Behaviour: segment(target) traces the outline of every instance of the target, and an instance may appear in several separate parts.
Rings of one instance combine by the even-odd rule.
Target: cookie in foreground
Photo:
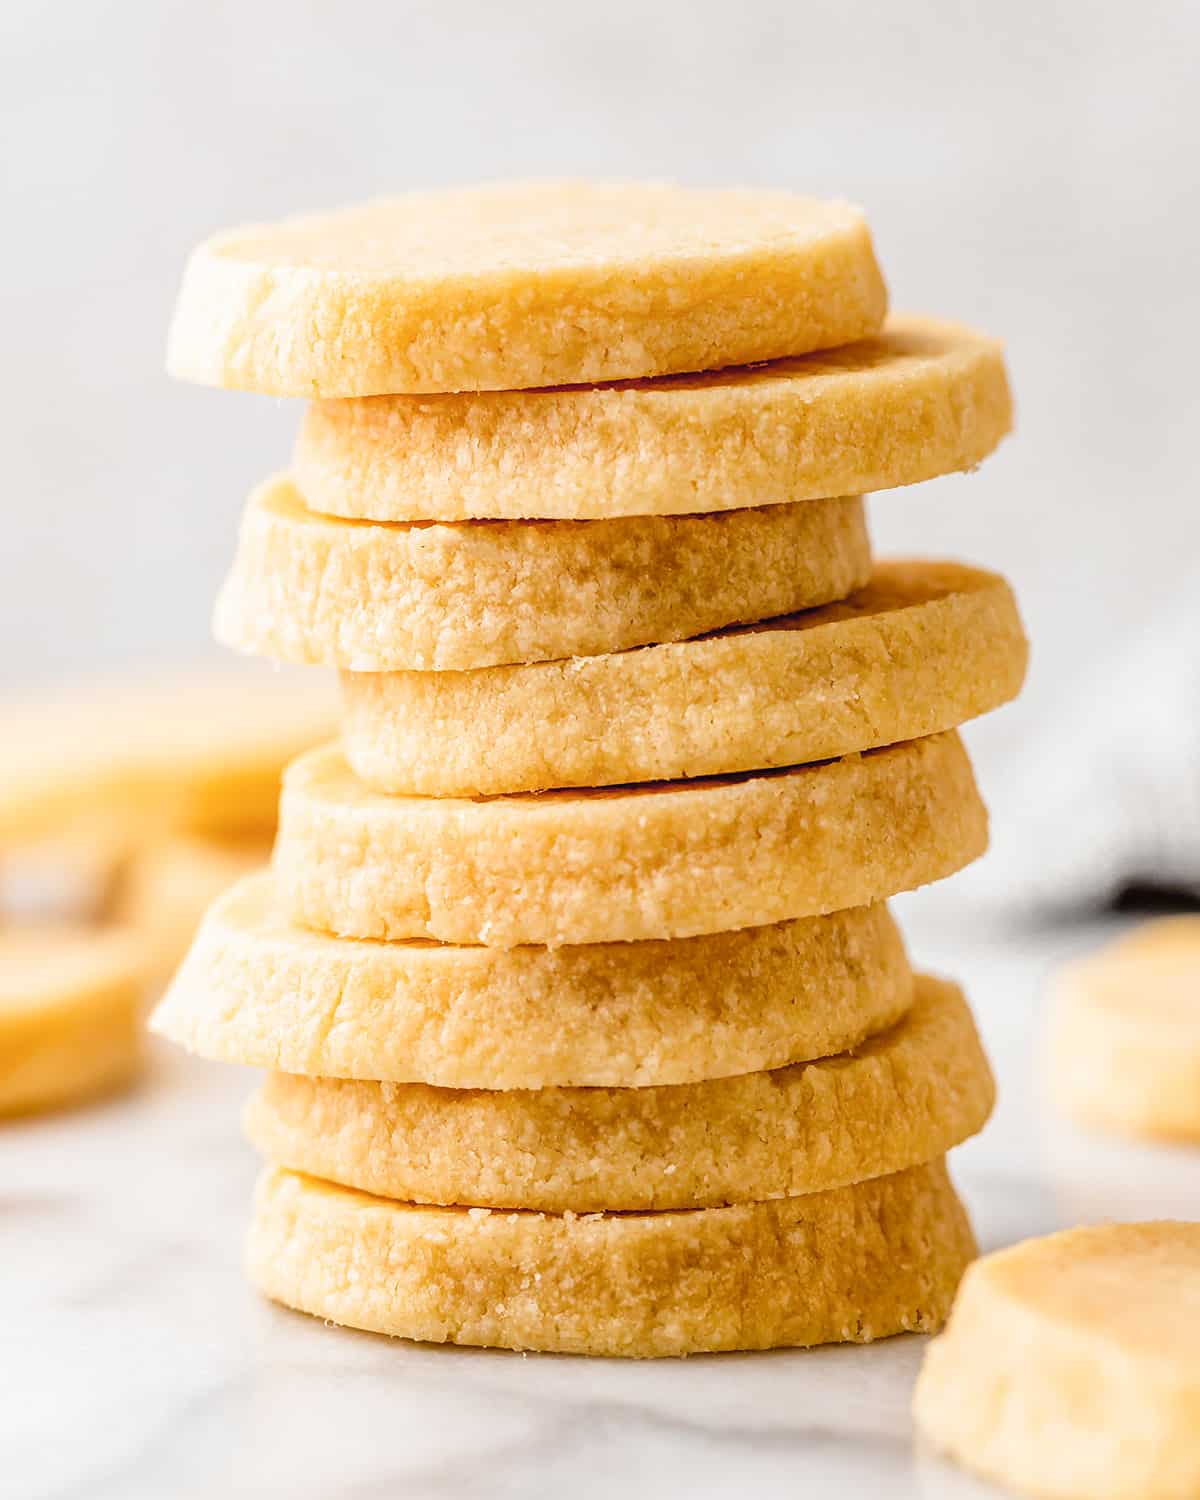
[[[1200,1492],[1200,1223],[1161,1222],[1080,1228],[1025,1242],[982,1258],[967,1270],[945,1333],[929,1347],[916,1391],[913,1410],[918,1430],[932,1445],[988,1479],[1054,1500],[1193,1500]]]
[[[268,394],[310,397],[521,388],[612,380],[742,364],[844,344],[877,331],[886,315],[886,292],[863,215],[853,206],[776,191],[704,190],[641,182],[536,181],[417,193],[215,235],[192,252],[183,278],[168,339],[168,370],[181,379]]]
[[[480,800],[391,797],[372,792],[352,774],[339,745],[323,747],[295,761],[285,776],[274,868],[282,909],[298,924],[351,937],[431,937],[452,943],[496,945],[597,943],[691,936],[765,924],[868,904],[950,875],[981,854],[987,844],[987,818],[962,741],[954,731],[816,765],[757,774],[620,788],[561,791]]]
[[[850,1053],[776,1070],[666,1087],[470,1091],[270,1073],[245,1113],[246,1133],[266,1158],[300,1172],[388,1198],[425,1203],[582,1212],[687,1209],[802,1195],[878,1177],[940,1157],[983,1127],[994,1101],[994,1083],[966,1001],[954,984],[919,975],[914,1006],[903,1020]]]
[[[883,490],[973,468],[988,456],[1012,427],[1012,406],[1001,343],[960,325],[915,316],[894,316],[878,335],[836,350],[760,365],[616,385],[316,402],[307,409],[293,458],[294,478],[312,508],[332,515],[386,521],[547,518],[598,519],[616,516],[712,512]]]
[[[940,1327],[975,1245],[971,1228],[941,1160],[856,1186],[764,1203],[669,1213],[569,1215],[416,1206],[380,1199],[272,1167],[260,1179],[248,1247],[249,1278],[270,1298],[333,1323],[415,1340],[564,1353],[645,1357],[868,1340]]]
[[[882,904],[791,921],[671,941],[506,948],[449,945],[420,939],[388,942],[339,938],[292,925],[280,912],[271,874],[247,877],[214,904],[151,1022],[153,1029],[206,1058],[298,1074],[421,1083],[452,1089],[539,1089],[552,1086],[644,1087],[750,1073],[848,1050],[899,1020],[913,1003],[913,976],[898,928]]]
[[[951,729],[1016,697],[1024,678],[1028,649],[1012,589],[996,574],[953,562],[879,561],[869,582],[841,602],[753,625],[624,652],[463,672],[343,672],[343,743],[352,769],[377,791],[428,796],[471,796],[691,778],[810,763]]]

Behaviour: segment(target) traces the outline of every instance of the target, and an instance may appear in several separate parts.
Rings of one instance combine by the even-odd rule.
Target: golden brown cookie
[[[865,222],[857,208],[781,192],[695,190],[663,184],[562,181],[501,184],[380,199],[336,212],[231,230],[205,241],[188,261],[169,337],[168,369],[182,379],[276,395],[343,397],[381,393],[506,389],[611,380],[742,364],[846,343],[878,330],[886,310],[886,293]]]
[[[864,1342],[908,1330],[929,1331],[940,1327],[963,1269],[976,1251],[970,1226],[941,1161],[854,1186],[766,1203],[671,1213],[568,1215],[402,1205],[275,1168],[260,1180],[248,1255],[249,1276],[259,1289],[277,1301],[335,1323],[416,1340],[587,1354],[646,1357],[843,1341]]]
[[[387,525],[331,519],[306,509],[289,480],[276,477],[253,494],[243,519],[235,563],[218,599],[214,626],[219,639],[237,649],[285,661],[326,663],[359,670],[455,670],[596,653],[684,637],[740,621],[757,620],[843,597],[868,579],[872,562],[861,499],[851,498],[695,517],[639,517],[592,522],[517,522]]]
[[[1024,676],[1028,650],[1012,591],[999,575],[952,563],[894,561],[877,564],[871,582],[841,603],[696,639],[600,656],[458,672],[343,673],[343,737],[347,758],[359,777],[379,791],[432,796],[465,796],[685,778],[799,764],[832,758],[956,727],[1016,696]]]
[[[142,947],[135,933],[58,923],[9,927],[0,934],[0,1117],[74,1103],[125,1083],[137,1072],[141,1059],[141,1004],[146,983]]]
[[[580,1212],[700,1208],[805,1194],[885,1175],[941,1156],[982,1127],[991,1111],[995,1087],[968,1008],[957,986],[921,975],[912,1010],[900,1023],[850,1053],[781,1069],[667,1087],[463,1091],[412,1084],[357,1082],[271,1072],[245,1114],[246,1132],[265,1157],[279,1165],[377,1195],[411,1202]]]
[[[775,1067],[844,1050],[898,1021],[911,1004],[914,982],[899,932],[883,905],[671,942],[516,948],[458,947],[417,939],[387,943],[334,938],[290,925],[277,910],[270,875],[248,877],[215,903],[152,1022],[154,1029],[205,1057],[296,1073],[426,1083],[448,1088],[534,1089],[555,1085],[635,1086],[682,1083]]]
[[[262,669],[176,672],[166,676],[105,684],[67,696],[5,708],[0,714],[0,836],[6,840],[28,839],[66,829],[95,829],[99,835],[130,844],[168,828],[222,834],[268,830],[274,826],[282,767],[297,753],[335,732],[337,690],[319,674],[281,674]]]
[[[297,760],[286,773],[274,866],[281,902],[294,922],[347,936],[384,938],[433,937],[442,941],[495,945],[586,943],[682,937],[759,925],[863,905],[949,875],[984,852],[988,821],[961,740],[952,732],[814,766],[752,775],[608,790],[563,791],[480,800],[391,797],[372,792],[350,772],[339,746],[324,747]]]
[[[1200,1141],[1200,918],[1177,918],[1148,924],[1097,953],[1067,965],[1055,980],[1048,1060],[1048,1082],[1061,1109],[1081,1123],[1131,1134]]]
[[[1200,1491],[1200,1224],[1163,1222],[1079,1228],[1017,1245],[978,1260],[965,1275],[944,1335],[929,1347],[913,1406],[918,1429],[927,1440],[975,1472],[1008,1487],[1061,1500],[1192,1500]]]
[[[333,515],[388,521],[549,518],[581,519],[726,510],[886,489],[972,468],[992,451],[1012,427],[1012,407],[1001,344],[963,326],[913,316],[893,316],[881,334],[847,347],[758,366],[610,386],[322,401],[308,407],[292,465],[298,487],[312,508]]]

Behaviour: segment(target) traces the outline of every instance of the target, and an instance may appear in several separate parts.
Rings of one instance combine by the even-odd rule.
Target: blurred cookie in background
[[[1059,1109],[1080,1124],[1132,1135],[1200,1144],[1200,916],[1186,915],[1142,924],[1098,951],[1063,968],[1054,981],[1046,1076]]]
[[[206,907],[228,884],[270,858],[282,768],[292,757],[332,734],[337,720],[334,682],[269,670],[178,671],[102,683],[0,710],[0,1115],[71,1102],[129,1080],[138,1072],[145,1007],[181,958]]]

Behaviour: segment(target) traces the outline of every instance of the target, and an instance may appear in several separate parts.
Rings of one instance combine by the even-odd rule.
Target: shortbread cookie
[[[201,244],[187,265],[169,338],[168,367],[179,378],[276,395],[344,397],[382,393],[509,389],[599,381],[719,368],[844,344],[878,330],[886,310],[886,293],[863,216],[855,207],[780,192],[695,190],[654,183],[531,182],[405,195],[324,214],[224,232]]]
[[[1200,919],[1173,919],[1149,925],[1091,956],[1066,966],[1056,980],[1048,1062],[1049,1085],[1062,1109],[1083,1124],[1139,1135],[1200,1141]]]
[[[251,1281],[274,1300],[336,1323],[417,1340],[585,1354],[646,1357],[843,1341],[866,1342],[904,1331],[932,1331],[943,1322],[962,1271],[976,1251],[969,1223],[941,1161],[854,1186],[765,1203],[670,1213],[580,1216],[402,1205],[275,1168],[260,1181],[248,1251]]]
[[[577,519],[726,510],[892,488],[975,467],[1011,429],[1012,407],[1001,344],[962,326],[916,317],[893,317],[881,334],[848,347],[749,369],[734,369],[617,386],[319,402],[309,407],[295,451],[294,476],[310,507],[331,514],[385,521],[546,518]]]
[[[64,1105],[105,1091],[127,1081],[137,1070],[141,1057],[141,1004],[145,982],[142,949],[135,935],[118,929],[99,929],[58,923],[6,928],[0,935],[0,1116]]]
[[[450,673],[344,673],[344,749],[354,771],[376,790],[432,796],[461,796],[685,778],[799,764],[832,758],[952,728],[1015,697],[1023,680],[1028,650],[1012,591],[996,574],[951,563],[889,561],[878,565],[869,584],[842,603],[701,638],[593,657]]]
[[[332,519],[306,509],[289,479],[277,477],[254,493],[244,516],[235,564],[218,600],[214,629],[224,644],[278,660],[327,663],[358,670],[456,670],[620,650],[654,641],[678,639],[737,622],[757,620],[841,598],[867,581],[872,565],[861,499],[847,498],[708,516],[623,518],[610,521],[385,525]]]
[[[535,1089],[557,1085],[639,1086],[682,1083],[775,1067],[852,1048],[905,1015],[913,996],[912,974],[898,930],[883,905],[676,941],[546,948],[455,947],[418,939],[391,943],[333,938],[289,925],[276,909],[270,876],[249,877],[215,904],[152,1022],[154,1029],[206,1057],[294,1073],[426,1083],[448,1088]]]
[[[916,1391],[914,1411],[919,1431],[938,1448],[992,1481],[1058,1500],[1193,1500],[1200,1492],[1200,1224],[1160,1222],[1081,1228],[1020,1244],[978,1260],[966,1273],[945,1334],[930,1346]]]
[[[958,987],[922,975],[911,1013],[893,1029],[866,1042],[857,1052],[777,1070],[667,1087],[461,1091],[411,1084],[360,1082],[271,1073],[246,1112],[246,1132],[265,1157],[281,1166],[386,1197],[412,1202],[580,1212],[698,1208],[800,1195],[885,1175],[939,1157],[984,1126],[994,1100],[994,1084],[968,1008]]]
[[[582,943],[684,937],[770,923],[869,903],[949,875],[984,852],[988,823],[961,740],[952,732],[816,766],[745,776],[609,790],[565,791],[482,800],[395,798],[372,792],[351,773],[338,746],[326,747],[300,758],[286,773],[274,865],[284,910],[301,925],[359,938],[433,937],[443,941],[495,945]]]
[[[275,823],[281,769],[292,757],[335,732],[337,720],[336,686],[317,674],[280,674],[263,670],[176,672],[167,677],[112,683],[75,695],[0,710],[0,836],[7,841],[30,839],[69,828],[128,845],[172,827],[211,834],[270,829]]]
[[[223,839],[191,835],[176,837],[150,845],[131,857],[123,880],[117,911],[119,919],[143,936],[151,962],[155,982],[165,983],[185,955],[209,906],[239,879],[269,864],[272,840],[266,837]]]

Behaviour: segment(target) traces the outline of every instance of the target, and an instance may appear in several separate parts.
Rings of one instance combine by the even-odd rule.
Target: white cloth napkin
[[[986,790],[993,814],[993,850],[980,867],[973,895],[1007,912],[1046,915],[1105,904],[1129,886],[1161,888],[1200,898],[1200,571],[1196,569],[1180,595],[1165,602],[1148,628],[1120,656],[1088,671],[1078,689],[1063,692],[1062,708]]]

